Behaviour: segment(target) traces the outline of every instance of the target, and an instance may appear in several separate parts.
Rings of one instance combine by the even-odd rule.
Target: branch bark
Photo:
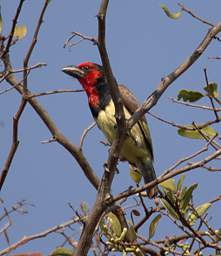
[[[137,110],[128,122],[127,126],[129,130],[145,113],[146,113],[155,105],[156,105],[158,101],[162,95],[171,84],[186,71],[191,67],[202,54],[206,49],[216,35],[221,32],[221,22],[219,22],[219,23],[210,29],[202,41],[189,57],[182,63],[172,72],[169,74],[164,78],[162,80],[155,90],[144,102],[141,107],[137,109]]]
[[[10,246],[1,251],[0,252],[0,256],[2,256],[9,253],[17,248],[26,244],[30,242],[31,241],[45,237],[51,234],[56,232],[57,231],[61,230],[76,223],[81,221],[78,217],[73,219],[72,219],[62,224],[57,225],[39,233],[33,234],[35,235],[25,236],[21,239],[15,243],[10,245]]]
[[[13,118],[13,126],[12,143],[11,148],[6,161],[2,170],[0,178],[0,192],[2,188],[6,178],[9,172],[10,167],[13,159],[17,150],[19,144],[18,135],[18,127],[20,118],[25,108],[27,102],[25,101],[27,100],[22,99],[18,110],[14,117]]]
[[[213,160],[219,156],[221,155],[221,148],[210,155],[201,160],[191,164],[186,165],[178,169],[174,170],[173,170],[170,172],[160,176],[156,179],[150,182],[139,188],[133,188],[125,192],[121,193],[112,199],[113,203],[122,199],[141,192],[145,190],[145,189],[149,189],[162,182],[178,175],[186,172],[192,170],[202,167],[207,163]]]
[[[110,198],[110,192],[111,186],[114,176],[121,148],[126,135],[126,130],[125,132],[126,124],[123,109],[123,104],[121,100],[119,91],[118,86],[113,74],[107,52],[106,47],[105,41],[106,25],[105,21],[109,0],[102,0],[100,6],[99,12],[97,16],[98,20],[98,47],[104,70],[106,80],[109,87],[112,99],[114,103],[115,109],[115,116],[117,124],[117,133],[116,137],[111,146],[106,167],[100,184],[96,199],[94,206],[83,231],[76,251],[75,256],[82,256],[87,255],[91,245],[93,237],[94,231],[102,215],[109,205],[105,203],[107,198]]]
[[[31,98],[32,94],[29,90],[26,94],[26,99],[37,113],[41,119],[45,124],[48,128],[52,135],[56,140],[56,141],[64,147],[74,158],[78,163],[82,169],[85,175],[93,186],[97,189],[98,189],[99,184],[100,180],[99,179],[87,160],[82,152],[74,144],[70,143],[68,139],[64,136],[56,126],[56,125],[50,117],[48,113],[35,98]],[[6,72],[9,72],[10,76],[9,74],[6,80],[10,85],[14,86],[17,91],[22,95],[24,94],[23,83],[18,83],[18,82],[13,74],[11,74],[12,68],[9,56],[9,54],[5,54],[3,58],[2,59],[4,63]]]

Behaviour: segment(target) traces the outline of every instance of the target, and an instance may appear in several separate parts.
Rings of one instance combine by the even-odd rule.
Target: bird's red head
[[[95,107],[99,105],[100,101],[98,89],[99,83],[104,80],[103,67],[95,63],[89,62],[85,62],[75,66],[68,66],[62,69],[63,72],[77,79],[81,84],[88,96],[90,105]]]
[[[99,79],[103,78],[103,71],[101,66],[95,63],[89,62],[85,62],[75,66],[69,66],[62,69],[63,72],[77,79],[81,84],[88,95],[92,94],[91,93],[95,88]]]

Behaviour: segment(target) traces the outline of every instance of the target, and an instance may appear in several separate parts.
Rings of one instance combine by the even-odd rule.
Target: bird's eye
[[[85,71],[88,71],[89,69],[89,67],[88,66],[84,66],[82,69]]]

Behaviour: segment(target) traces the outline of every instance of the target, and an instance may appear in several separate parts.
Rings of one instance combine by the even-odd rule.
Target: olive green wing
[[[140,103],[137,100],[133,93],[125,86],[121,84],[119,87],[120,94],[124,105],[130,113],[131,115],[140,107]],[[153,160],[153,150],[150,132],[145,116],[144,116],[137,122],[140,128],[142,134],[144,138],[145,143],[147,148],[148,151],[149,149],[152,158]]]

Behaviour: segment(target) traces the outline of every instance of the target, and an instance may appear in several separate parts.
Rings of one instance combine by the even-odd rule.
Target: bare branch
[[[208,94],[208,96],[210,100],[212,107],[213,111],[217,121],[219,121],[219,118],[218,113],[215,108],[214,102],[212,97]],[[209,86],[209,83],[207,74],[207,70],[208,69],[204,68],[204,73],[207,86]]]
[[[71,49],[72,46],[75,46],[81,42],[85,40],[90,41],[94,44],[96,45],[98,44],[97,39],[93,38],[95,37],[91,37],[81,34],[83,33],[76,32],[72,32],[72,34],[65,42],[63,47],[66,48],[68,45]],[[76,42],[71,43],[71,41],[74,37],[78,36],[80,39]]]
[[[213,39],[221,30],[221,22],[218,23],[218,24],[210,29],[202,41],[189,57],[182,63],[172,72],[169,74],[164,78],[162,80],[153,93],[149,96],[138,110],[134,113],[132,117],[129,121],[128,124],[128,128],[130,128],[146,113],[157,103],[159,99],[168,87],[181,75],[190,68],[195,61],[199,58],[206,49]]]
[[[82,134],[80,140],[80,146],[79,148],[81,151],[83,146],[84,140],[89,131],[95,127],[96,125],[96,124],[94,121],[90,126],[85,129]]]
[[[57,142],[57,140],[56,139],[52,137],[52,138],[45,140],[41,141],[42,144],[48,144],[53,142]]]
[[[20,118],[25,108],[27,102],[25,101],[27,100],[22,99],[18,110],[13,119],[13,132],[11,149],[10,150],[7,159],[1,172],[0,181],[0,192],[2,188],[9,171],[11,164],[17,149],[19,144],[18,135],[18,126]]]
[[[6,72],[1,78],[0,83],[3,82],[10,73],[14,73],[12,74],[17,73],[24,72],[25,69],[23,68],[21,69],[13,70],[9,72]],[[27,67],[26,70],[29,71],[33,69],[39,68],[47,66],[47,64],[45,63],[38,63],[30,67]]]
[[[49,3],[49,0],[45,0],[45,2],[39,17],[39,19],[35,30],[31,44],[26,55],[24,59],[23,67],[24,67],[23,77],[24,81],[24,91],[26,94],[27,86],[27,71],[29,60],[33,51],[34,48],[37,42],[38,36],[40,29],[41,26],[43,22],[43,18],[46,10]]]
[[[27,97],[32,98],[34,98],[42,96],[46,96],[55,94],[66,93],[71,93],[82,92],[84,91],[80,89],[78,90],[66,89],[62,89],[60,90],[53,90],[51,91],[38,93],[32,94],[29,96]]]
[[[104,204],[104,200],[109,197],[111,186],[113,180],[120,151],[121,147],[126,135],[126,124],[124,114],[122,101],[120,97],[119,89],[116,81],[113,75],[108,56],[105,43],[105,39],[106,25],[105,21],[109,0],[102,0],[100,6],[99,12],[97,16],[98,20],[98,46],[102,62],[107,83],[110,89],[110,93],[115,107],[115,116],[117,124],[117,134],[115,140],[114,140],[110,149],[109,154],[107,165],[104,172],[98,192],[96,200],[91,213],[88,218],[88,220],[82,233],[75,255],[80,256],[87,255],[89,249],[92,242],[94,232],[95,228],[107,206],[107,204]]]
[[[164,174],[161,175],[156,179],[150,182],[139,188],[133,188],[128,191],[124,192],[121,193],[112,199],[113,203],[114,202],[118,201],[124,198],[141,192],[145,190],[153,187],[158,184],[162,182],[178,175],[184,173],[188,171],[197,169],[198,168],[203,166],[209,162],[215,159],[219,156],[221,155],[221,148],[210,155],[206,157],[201,160],[194,163],[189,164],[178,169],[172,171],[164,175]]]
[[[5,48],[0,58],[4,57],[5,54],[8,53],[9,49],[10,48],[14,33],[15,29],[18,19],[19,16],[21,12],[22,7],[25,1],[26,0],[20,0],[18,7],[16,11],[16,13],[13,19],[12,27],[10,32],[6,47]]]
[[[60,144],[71,154],[78,163],[82,169],[84,173],[93,186],[97,189],[99,185],[99,179],[94,171],[83,154],[74,144],[70,143],[68,139],[64,136],[56,126],[52,119],[50,117],[46,110],[45,110],[35,98],[29,98],[32,94],[29,90],[26,94],[26,99],[35,110],[39,116],[48,128],[52,135],[57,141]],[[24,94],[23,84],[21,82],[19,85],[13,74],[10,74],[6,79],[7,82],[13,86],[16,86],[16,90],[22,95]],[[6,72],[9,71],[13,70],[13,69],[10,62],[9,55],[5,54],[4,58],[2,58],[3,62],[4,63]]]
[[[173,103],[175,103],[191,107],[200,109],[205,110],[215,111],[214,110],[217,112],[220,112],[221,110],[221,108],[217,108],[213,109],[212,107],[202,105],[191,103],[178,100],[172,97],[170,98]]]
[[[194,130],[193,128],[189,127],[187,127],[184,125],[177,124],[174,122],[166,120],[160,117],[155,114],[148,112],[149,115],[158,120],[168,125],[170,125],[177,128],[183,128],[189,130]]]
[[[181,10],[187,13],[193,17],[195,19],[211,27],[215,26],[210,22],[206,20],[201,18],[195,14],[189,9],[184,6],[183,4],[179,3],[178,2],[178,6],[181,7]]]
[[[210,56],[212,57],[208,57],[208,59],[215,60],[221,60],[221,57],[219,56],[214,56],[216,57]]]
[[[21,246],[30,242],[31,241],[45,237],[53,233],[63,229],[71,225],[79,222],[80,220],[80,218],[78,217],[73,219],[72,219],[62,224],[57,225],[39,233],[32,235],[28,236],[24,236],[22,239],[11,245],[7,248],[6,248],[1,251],[0,252],[0,256],[7,254]]]
[[[187,161],[196,157],[197,156],[198,156],[204,152],[208,150],[208,146],[209,146],[212,140],[214,140],[215,137],[213,138],[204,146],[199,150],[190,155],[179,160],[173,165],[162,174],[165,175],[170,172],[176,168],[181,164]]]

